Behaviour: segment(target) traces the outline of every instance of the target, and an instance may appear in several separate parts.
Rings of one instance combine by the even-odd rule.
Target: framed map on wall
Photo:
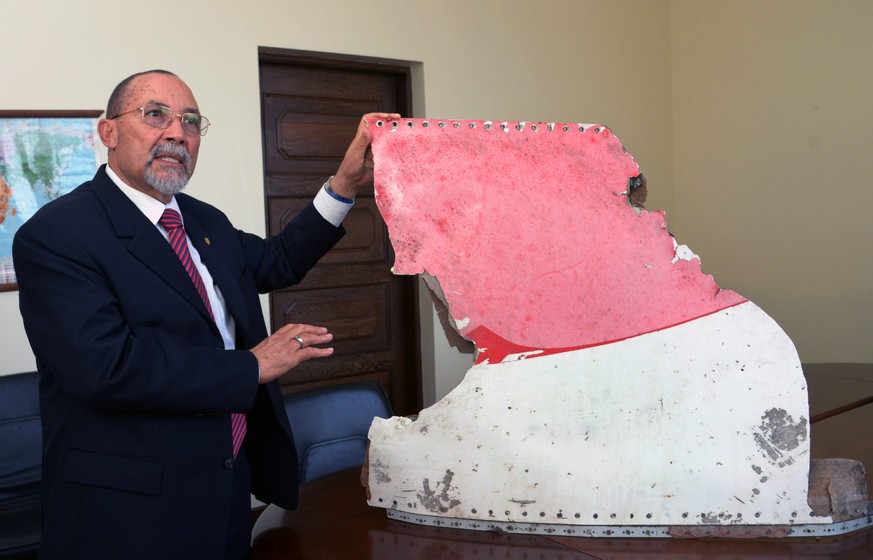
[[[100,162],[97,149],[97,122],[102,110],[82,110],[78,111],[0,111],[0,291],[18,289],[12,258],[12,240],[19,227],[46,203],[70,191],[80,184],[92,178]]]

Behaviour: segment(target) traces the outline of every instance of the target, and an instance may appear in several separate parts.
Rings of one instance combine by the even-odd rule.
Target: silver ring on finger
[[[293,338],[298,342],[299,346],[300,344],[300,349],[301,349],[305,348],[305,344],[303,338],[299,335],[298,335]]]

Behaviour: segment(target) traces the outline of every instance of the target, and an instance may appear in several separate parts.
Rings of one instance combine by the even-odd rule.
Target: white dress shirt
[[[214,320],[221,333],[226,349],[235,349],[235,322],[229,314],[219,288],[215,283],[207,268],[201,260],[199,253],[188,238],[187,240],[188,248],[193,261],[202,278],[212,308]],[[120,189],[155,226],[165,239],[169,240],[167,232],[158,223],[165,209],[171,208],[179,212],[184,225],[184,217],[174,196],[167,205],[154,198],[125,184],[108,165],[105,172]],[[342,202],[331,196],[322,187],[313,201],[316,209],[330,223],[338,228],[354,204]]]

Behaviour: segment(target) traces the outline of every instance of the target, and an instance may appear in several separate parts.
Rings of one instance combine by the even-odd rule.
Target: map
[[[12,241],[17,229],[42,206],[68,192],[80,184],[92,178],[99,164],[95,143],[97,118],[0,118],[0,285],[16,283],[12,257]]]

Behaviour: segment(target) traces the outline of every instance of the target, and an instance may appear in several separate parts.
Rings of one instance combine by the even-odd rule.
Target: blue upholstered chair
[[[383,389],[378,383],[364,382],[329,387],[290,394],[284,397],[286,410],[292,429],[299,459],[300,479],[301,484],[347,468],[357,467],[363,464],[368,441],[368,431],[374,417],[389,418],[392,414],[391,406]]]
[[[0,558],[19,558],[32,557],[39,545],[41,530],[41,486],[42,437],[38,389],[38,373],[26,373],[0,376]]]

